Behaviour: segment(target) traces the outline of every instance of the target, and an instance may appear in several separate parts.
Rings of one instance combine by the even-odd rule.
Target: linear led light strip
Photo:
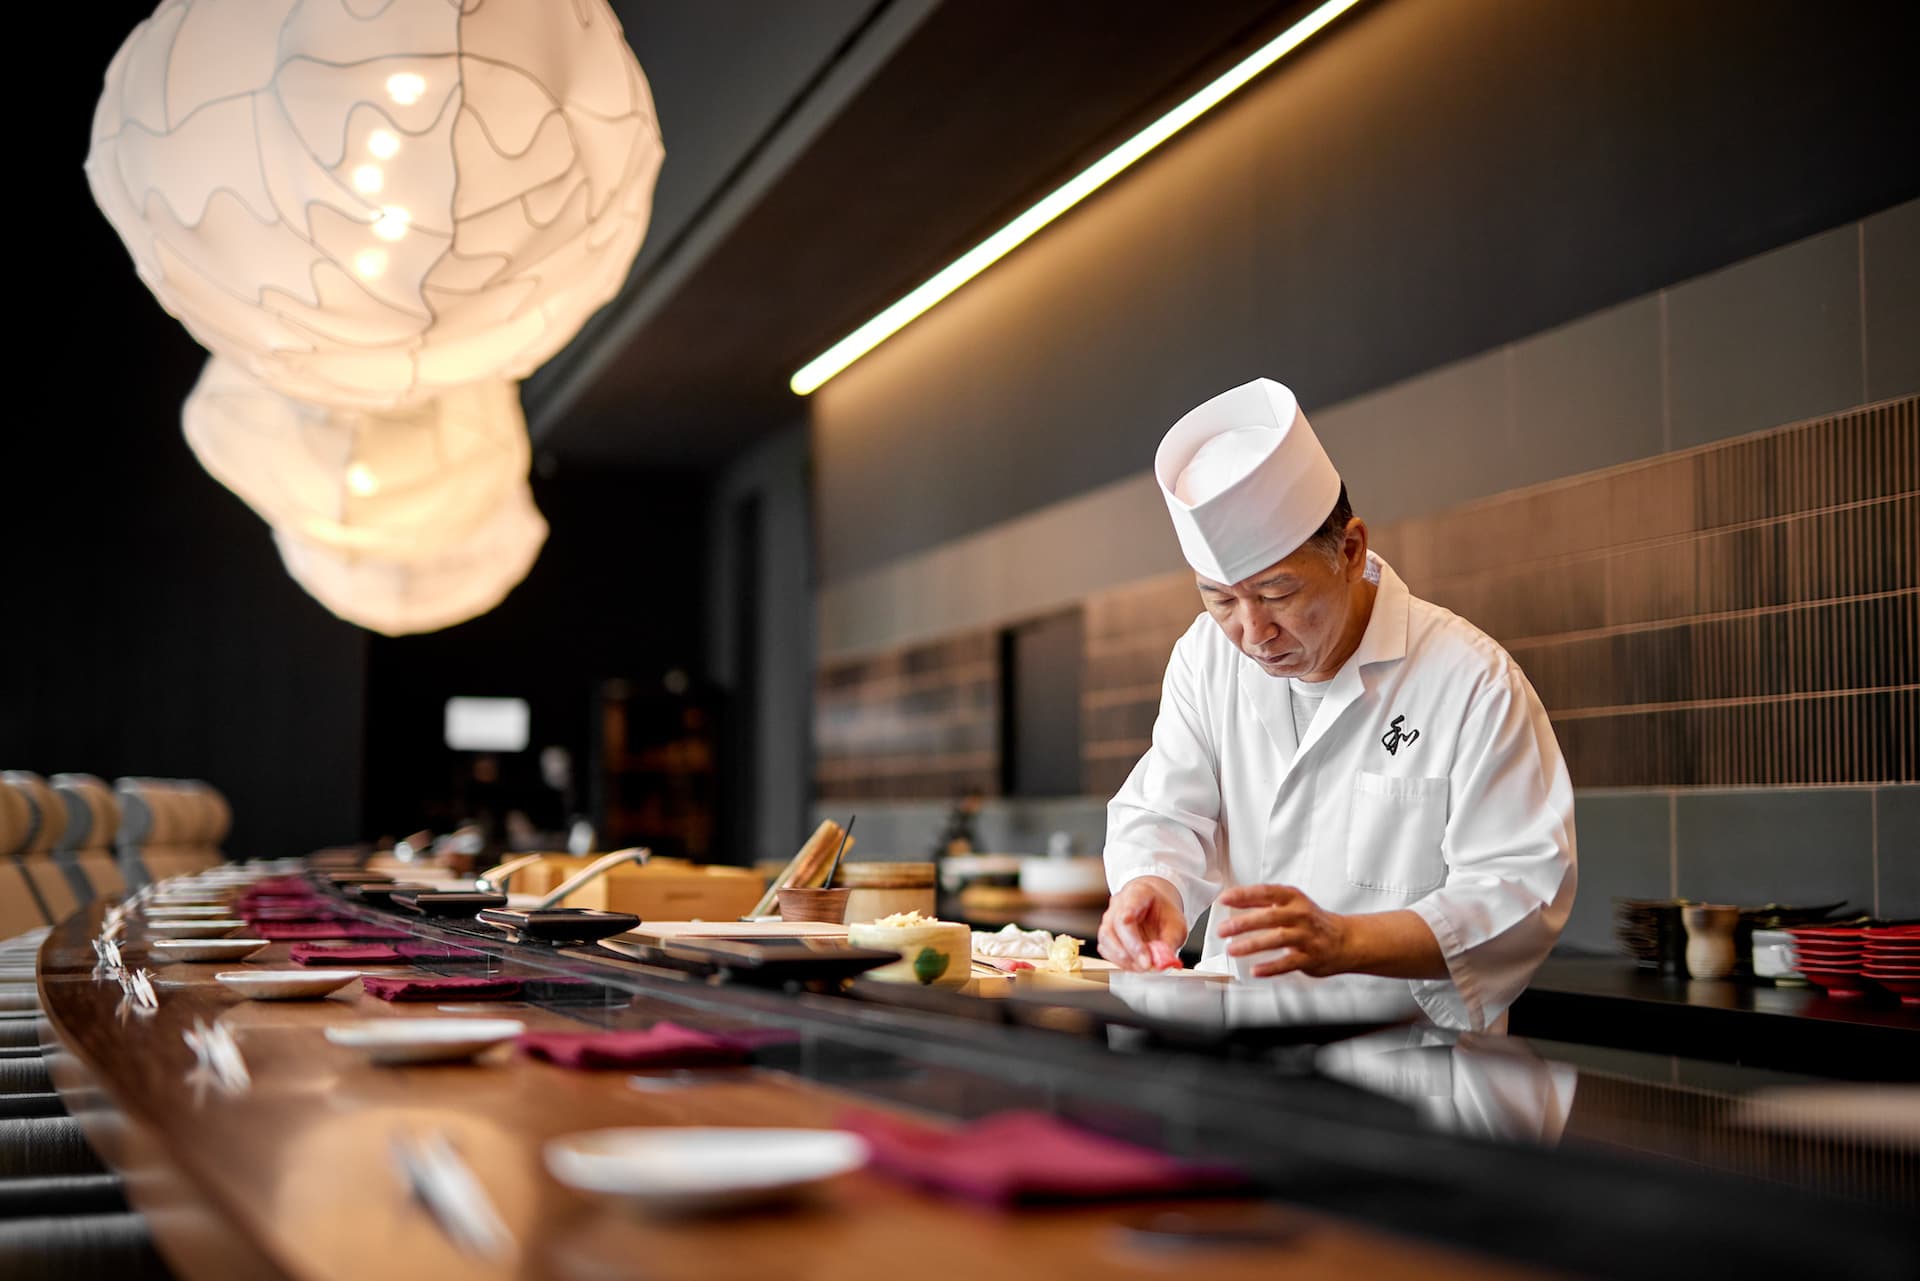
[[[1350,9],[1359,0],[1327,0],[1297,23],[1045,197],[797,371],[790,380],[790,388],[798,395],[810,394],[1201,116]]]

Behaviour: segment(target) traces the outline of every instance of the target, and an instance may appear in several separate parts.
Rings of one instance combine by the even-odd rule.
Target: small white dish
[[[146,924],[146,931],[151,937],[181,939],[216,938],[228,935],[248,925],[245,920],[237,918],[190,918],[177,920],[149,920]]]
[[[226,989],[250,999],[267,1000],[315,999],[324,997],[361,977],[360,970],[296,970],[221,971],[214,976]]]
[[[149,944],[151,959],[157,962],[186,962],[241,961],[268,946],[268,940],[247,938],[221,938],[217,939],[155,939]]]
[[[394,1064],[456,1061],[470,1058],[484,1050],[520,1036],[525,1030],[525,1023],[512,1019],[412,1018],[398,1017],[371,1019],[356,1024],[328,1027],[324,1033],[327,1040],[335,1045],[367,1051],[373,1063]]]
[[[230,908],[223,904],[163,904],[146,907],[145,914],[150,921],[204,918],[224,918],[230,915]]]
[[[565,1136],[544,1145],[546,1167],[559,1182],[575,1190],[611,1198],[650,1212],[673,1214],[731,1209],[786,1199],[815,1184],[865,1165],[869,1154],[866,1143],[856,1135],[833,1130],[736,1128],[667,1127],[607,1129]]]

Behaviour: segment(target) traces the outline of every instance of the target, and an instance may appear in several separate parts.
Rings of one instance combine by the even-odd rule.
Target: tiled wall
[[[1813,904],[1842,901],[1892,919],[1920,919],[1920,785],[1903,785],[1807,788],[1582,791],[1575,800],[1582,881],[1562,943],[1591,950],[1612,950],[1610,915],[1612,898],[1677,896],[1752,904],[1768,901]]]
[[[1888,916],[1920,916],[1920,201],[1913,202],[1311,415],[1383,551],[1420,594],[1458,610],[1511,648],[1552,712],[1578,788],[1582,889],[1566,938],[1574,946],[1607,947],[1609,899],[1619,894],[1852,903]],[[973,634],[1078,603],[1084,610],[1082,801],[993,802],[990,841],[1037,853],[1054,827],[1096,844],[1102,805],[1148,742],[1167,650],[1198,611],[1149,473],[823,590],[821,648],[840,662],[937,637]],[[874,826],[917,849],[947,790],[914,800],[896,786]]]
[[[1920,914],[1920,787],[1875,785],[1920,783],[1920,396],[1908,398],[1511,493],[1374,530],[1375,544],[1420,595],[1460,612],[1503,643],[1529,675],[1553,719],[1580,798],[1584,882],[1569,940],[1604,947],[1609,899],[1616,894],[1846,902],[1891,914]],[[1149,742],[1166,652],[1198,612],[1189,574],[1173,573],[1088,598],[1083,760],[1087,792],[1110,795]]]
[[[975,632],[945,640],[822,667],[815,693],[816,795],[824,801],[844,797],[900,798],[948,797],[970,787],[995,792],[999,778],[999,650],[993,633]]]
[[[1587,788],[1865,783],[1920,780],[1920,396],[1497,496],[1436,515],[1378,526],[1373,541],[1419,595],[1453,609],[1502,642],[1528,674],[1552,715],[1576,785]],[[1197,611],[1189,575],[1175,573],[1089,599],[1084,768],[1088,792],[1110,792],[1146,746],[1165,655]]]
[[[1148,745],[1160,698],[1162,679],[1173,644],[1194,620],[1199,608],[1191,571],[1165,575],[1089,597],[1085,605],[1086,624],[1082,692],[1082,787],[1089,795],[1113,795]]]
[[[1349,485],[1357,511],[1376,526],[1448,512],[1490,496],[1920,393],[1920,199],[1333,405],[1307,404],[1308,416]],[[1144,446],[1133,476],[870,571],[824,583],[818,596],[820,654],[830,659],[891,648],[1044,614],[1098,593],[1182,568]],[[1297,377],[1278,356],[1229,376]]]

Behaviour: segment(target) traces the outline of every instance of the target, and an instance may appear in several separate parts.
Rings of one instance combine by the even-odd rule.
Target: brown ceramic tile
[[[1578,787],[1784,786],[1915,779],[1920,661],[1920,396],[1897,402],[1393,523],[1375,529],[1375,545],[1419,591],[1507,643],[1552,714]],[[946,796],[956,786],[997,775],[997,650],[991,633],[978,633],[824,669],[819,676],[817,729],[822,795]],[[1091,793],[1107,794],[1123,780],[1150,735],[1167,654],[1198,611],[1189,578],[1176,573],[1089,597],[1085,607],[1083,781]]]

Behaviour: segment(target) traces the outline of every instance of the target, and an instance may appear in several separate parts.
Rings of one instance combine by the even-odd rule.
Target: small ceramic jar
[[[964,923],[930,921],[923,924],[898,927],[865,922],[849,925],[849,942],[855,946],[893,951],[901,955],[901,961],[871,971],[868,978],[930,986],[963,986],[972,976],[972,929]]]
[[[1720,979],[1732,974],[1736,963],[1735,932],[1739,917],[1737,906],[1702,904],[1683,907],[1682,916],[1687,936],[1686,959],[1688,976],[1695,979]]]

